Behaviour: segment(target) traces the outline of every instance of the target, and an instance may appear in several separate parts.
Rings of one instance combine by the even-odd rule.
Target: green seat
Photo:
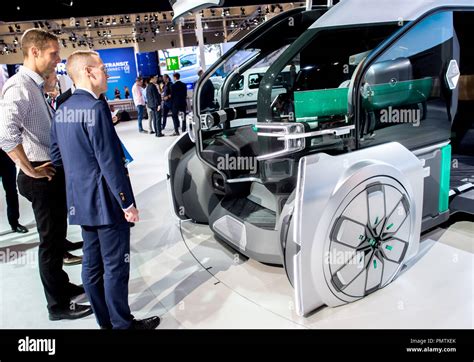
[[[330,89],[294,92],[294,104],[296,121],[301,122],[305,122],[314,120],[325,117],[336,115],[344,115],[348,113],[348,92],[349,88],[336,88]]]

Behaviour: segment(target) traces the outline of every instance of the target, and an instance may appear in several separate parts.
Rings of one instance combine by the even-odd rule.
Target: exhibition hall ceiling
[[[7,22],[34,20],[44,20],[74,17],[84,17],[141,13],[147,12],[172,11],[171,6],[168,0],[139,0],[131,2],[125,1],[116,1],[105,0],[101,1],[87,0],[51,0],[42,2],[40,7],[33,2],[24,0],[16,0],[9,2],[5,2],[2,6],[0,13],[0,21]],[[264,4],[272,1],[252,0],[227,0],[223,3],[225,7],[245,6],[249,5]],[[293,2],[288,0],[283,0],[278,3],[288,3]],[[319,1],[315,0],[315,2],[326,3],[323,1]]]
[[[17,21],[0,23],[0,63],[11,64],[19,61],[21,36],[25,30],[32,28],[38,28],[47,30],[57,35],[63,48],[70,50],[83,48],[96,49],[135,45],[138,51],[145,51],[197,45],[196,30],[196,20],[194,16],[189,16],[180,20],[179,24],[173,23],[173,11],[157,11],[115,14],[111,14],[112,10],[116,12],[121,5],[117,7],[110,7],[108,15],[63,17],[51,19]],[[205,9],[201,11],[202,23],[205,44],[213,44],[238,40],[245,34],[270,18],[292,8],[304,6],[305,2],[300,2],[251,5]],[[235,3],[238,1],[230,1],[227,3]],[[142,5],[148,3],[144,0]],[[76,6],[77,0],[72,5]]]

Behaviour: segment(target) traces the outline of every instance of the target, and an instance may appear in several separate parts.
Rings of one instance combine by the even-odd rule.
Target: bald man
[[[113,125],[108,104],[98,97],[107,90],[107,70],[97,52],[80,50],[75,52],[68,57],[66,65],[68,74],[76,86],[75,92],[57,110],[53,122],[51,136],[51,158],[54,165],[63,165],[66,177],[66,182],[69,222],[81,226],[84,241],[82,278],[84,287],[99,325],[102,329],[155,329],[161,320],[157,316],[142,320],[135,320],[131,314],[128,302],[128,288],[130,265],[130,222],[137,222],[139,219],[121,145]]]

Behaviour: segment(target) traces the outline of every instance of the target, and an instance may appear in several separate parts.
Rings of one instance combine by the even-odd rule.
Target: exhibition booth
[[[472,0],[433,1],[343,0],[336,2],[245,5],[226,8],[226,1],[174,1],[168,14],[128,15],[135,39],[147,38],[147,46],[123,41],[96,48],[108,73],[106,98],[111,111],[123,121],[114,129],[132,156],[128,169],[141,219],[131,229],[130,306],[136,316],[160,315],[163,329],[473,329],[474,150],[474,49],[470,34],[474,13]],[[35,221],[26,201],[21,199],[21,213],[33,231],[21,239],[0,231],[0,250],[16,250],[16,257],[0,263],[1,290],[9,291],[0,300],[0,328],[96,328],[94,317],[57,325],[37,315],[43,306],[35,269]],[[158,139],[137,133],[137,112],[131,91],[137,77],[148,78],[179,73],[187,88],[187,132]],[[60,94],[73,87],[63,60],[56,69]],[[30,291],[32,306],[17,306],[13,296],[23,281]],[[0,87],[17,72],[20,63],[0,64]],[[95,31],[93,17],[76,20]],[[81,241],[80,229],[71,227],[68,236]],[[81,266],[70,268],[72,279],[80,280]],[[0,210],[2,228],[5,211]],[[212,28],[213,21],[223,29]]]

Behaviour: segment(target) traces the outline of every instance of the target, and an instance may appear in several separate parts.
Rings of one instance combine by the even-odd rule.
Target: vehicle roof
[[[361,24],[406,21],[414,20],[429,11],[440,7],[449,6],[468,6],[474,8],[474,0],[342,0],[312,24],[309,29]]]

